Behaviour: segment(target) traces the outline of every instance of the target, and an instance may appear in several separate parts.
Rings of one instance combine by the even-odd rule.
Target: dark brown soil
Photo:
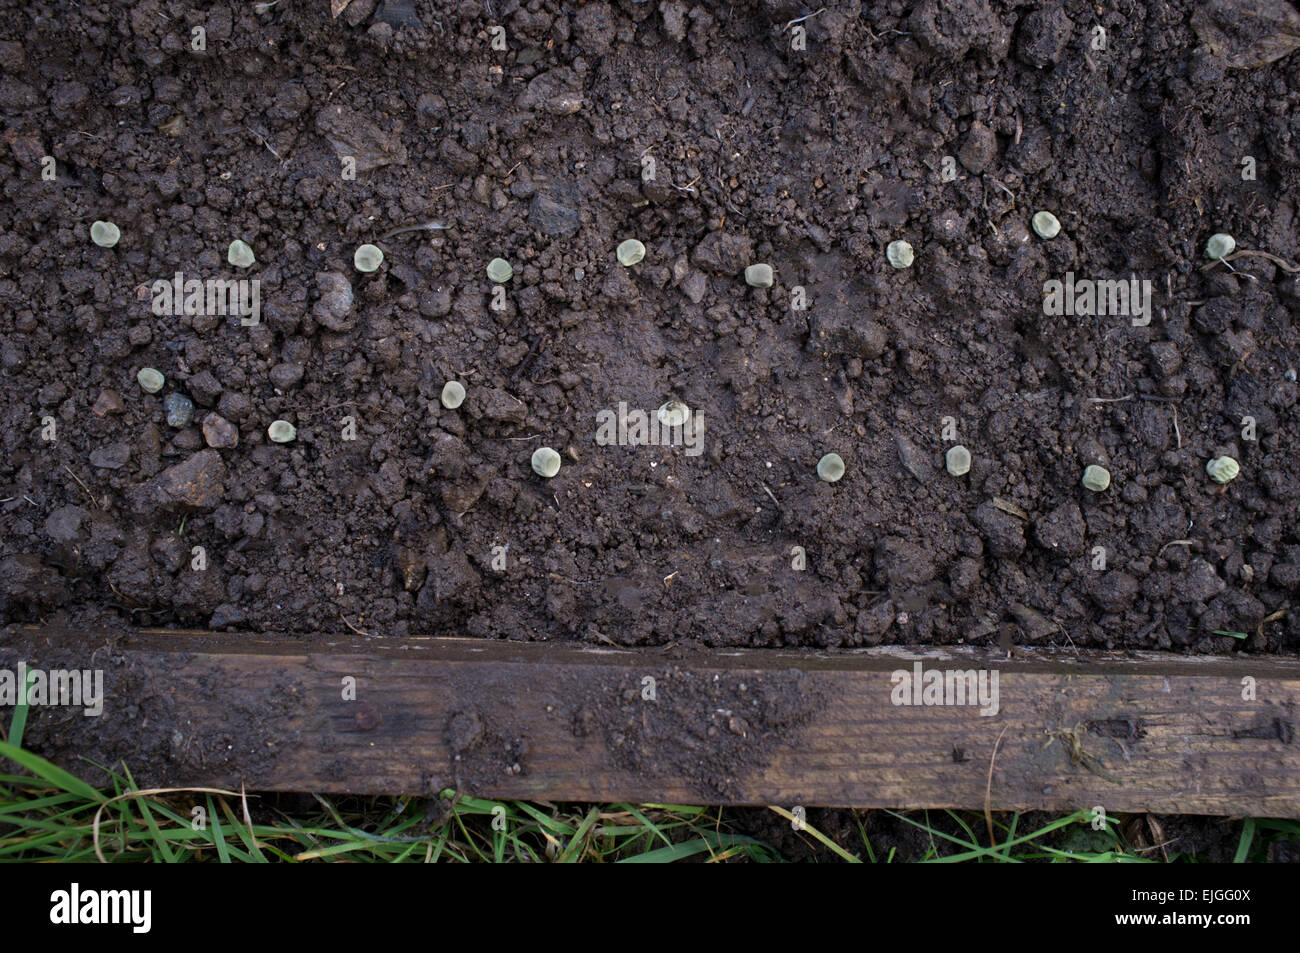
[[[36,0],[0,10],[0,104],[5,130],[0,228],[0,514],[0,616],[6,621],[118,621],[294,632],[461,633],[496,638],[766,646],[1023,641],[1205,652],[1294,652],[1300,645],[1300,613],[1287,613],[1300,581],[1296,276],[1274,259],[1250,255],[1205,271],[1205,239],[1226,231],[1243,247],[1298,261],[1300,56],[1253,64],[1258,39],[1194,30],[1188,1],[1102,11],[1081,2],[827,4],[819,13],[787,3],[423,3],[353,0],[336,20],[324,0],[194,7],[182,2],[54,4]],[[597,445],[596,413],[619,405],[651,411],[676,397],[705,420],[704,449]],[[259,278],[263,318],[154,315],[149,287],[179,271],[191,278]],[[1151,281],[1153,318],[1043,316],[1043,284],[1066,276]],[[945,416],[975,460],[966,478],[943,472]],[[485,265],[498,255],[514,264],[504,312],[493,311]],[[177,431],[163,419],[167,393],[194,399],[194,423]],[[1241,476],[1221,489],[1203,468],[1222,452],[1241,461]],[[565,457],[556,479],[534,476],[529,456],[545,444]],[[351,266],[359,243],[379,243],[387,260],[373,276]],[[1106,462],[1114,483],[1098,495],[1079,486],[1084,464]],[[1036,210],[1054,210],[1064,230],[1050,243],[1027,231]],[[848,464],[839,484],[820,482],[814,464],[832,449]],[[232,238],[250,243],[258,263],[239,274],[224,259]],[[915,267],[894,271],[883,251],[896,238],[916,247]],[[749,289],[741,273],[753,261],[775,266],[775,288]],[[107,250],[87,238],[94,219],[116,221],[123,239]],[[632,236],[649,249],[642,263],[624,270],[613,249]],[[470,397],[454,412],[438,402],[445,380],[464,381]],[[296,443],[270,444],[265,427],[279,417],[297,425]],[[145,365],[164,371],[164,391],[146,395],[134,380]],[[189,49],[194,25],[206,27],[206,52]],[[492,50],[492,25],[504,24],[508,50]],[[340,153],[357,158],[355,181],[342,177]],[[447,228],[382,235],[431,220]],[[1107,30],[1107,49],[1090,48],[1095,25]]]

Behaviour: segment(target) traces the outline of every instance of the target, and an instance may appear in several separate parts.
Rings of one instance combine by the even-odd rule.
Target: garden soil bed
[[[1300,644],[1300,500],[1297,303],[1300,67],[1298,15],[1282,0],[1249,5],[1168,3],[1101,11],[1083,3],[694,4],[681,2],[420,4],[367,0],[197,6],[178,2],[36,3],[0,9],[3,213],[0,217],[0,618],[76,630],[166,627],[404,639],[435,635],[641,647],[843,648],[897,644],[1294,655]],[[1045,283],[1075,279],[1151,282],[1149,317],[1044,315]],[[702,448],[598,442],[601,412],[654,409],[677,398],[702,422]],[[155,281],[257,279],[260,316],[155,313]],[[1248,252],[1227,264],[1206,262],[1205,242],[1224,231]],[[561,452],[560,474],[544,481],[529,465],[539,446]],[[971,450],[971,473],[949,477],[943,453],[955,441]],[[192,421],[171,427],[163,403],[174,392],[194,401]],[[386,257],[373,275],[353,268],[353,250],[372,241]],[[1240,460],[1240,476],[1220,486],[1204,470],[1220,454]],[[1047,242],[1029,228],[1035,211],[1054,211],[1063,231]],[[848,468],[839,483],[819,481],[815,464],[833,450]],[[1079,485],[1086,464],[1106,465],[1113,482],[1098,494]],[[225,260],[232,239],[246,240],[258,260],[243,272]],[[645,243],[645,260],[624,269],[613,252],[628,237]],[[884,248],[899,239],[916,249],[912,268],[891,268]],[[772,288],[749,288],[742,273],[759,261],[774,267]],[[88,240],[96,219],[121,226],[113,249]],[[466,403],[450,411],[438,399],[448,379],[466,385]],[[270,443],[266,426],[280,418],[297,426],[294,443]],[[495,256],[513,264],[513,279],[495,287],[484,270]],[[156,395],[135,383],[144,366],[167,376]]]

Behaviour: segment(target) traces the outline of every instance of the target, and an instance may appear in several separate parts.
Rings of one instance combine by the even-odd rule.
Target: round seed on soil
[[[911,267],[914,261],[914,250],[908,242],[900,240],[896,240],[888,244],[886,251],[886,256],[891,266],[897,269],[905,269]]]
[[[559,471],[561,463],[560,455],[554,449],[547,447],[542,447],[533,452],[531,459],[531,466],[535,473],[544,478],[554,477]]]
[[[165,376],[159,371],[151,367],[147,367],[140,370],[137,375],[137,381],[142,390],[148,393],[153,394],[159,392],[163,387],[165,383]]]
[[[100,247],[111,248],[115,246],[120,239],[120,229],[112,222],[97,220],[91,224],[90,233],[93,243]]]
[[[357,270],[364,273],[371,273],[378,270],[384,259],[382,250],[372,244],[367,243],[358,247],[354,254],[354,264]]]
[[[236,239],[230,245],[228,251],[228,262],[232,265],[239,268],[249,268],[255,263],[255,257],[252,249],[246,242]]]
[[[1102,492],[1109,487],[1112,477],[1106,468],[1094,464],[1086,467],[1083,474],[1082,485],[1093,492]]]
[[[969,472],[971,465],[971,455],[965,446],[955,445],[948,449],[945,456],[946,469],[949,474],[956,477],[962,476]]]
[[[757,263],[746,267],[744,274],[746,283],[751,287],[766,288],[772,287],[774,282],[774,275],[771,265],[764,263]]]
[[[499,257],[494,259],[487,265],[487,274],[491,281],[498,283],[504,283],[509,281],[512,277],[514,272],[512,266],[505,260]]]
[[[824,455],[819,461],[816,468],[819,478],[826,482],[832,483],[841,479],[845,472],[845,465],[841,457],[834,452]]]
[[[1206,466],[1206,471],[1217,483],[1225,484],[1236,478],[1240,470],[1240,466],[1234,458],[1227,456],[1220,456],[1209,461]]]
[[[1055,238],[1061,232],[1061,224],[1053,213],[1046,211],[1039,211],[1032,216],[1031,223],[1034,231],[1042,238],[1048,240]]]
[[[657,411],[657,417],[661,424],[670,427],[682,426],[689,420],[691,412],[688,406],[683,402],[674,400],[663,404]]]
[[[629,267],[638,263],[644,259],[646,253],[646,249],[643,243],[636,239],[628,239],[619,244],[616,250],[616,258],[624,267]]]
[[[296,427],[290,422],[283,420],[275,420],[268,427],[267,433],[270,440],[277,443],[287,443],[296,439]]]
[[[1235,239],[1231,235],[1224,233],[1216,233],[1207,240],[1205,251],[1207,257],[1213,260],[1221,259],[1233,252],[1236,247]]]
[[[454,410],[460,407],[464,401],[466,394],[465,388],[458,381],[448,381],[444,386],[441,393],[441,402],[444,407],[448,409]]]

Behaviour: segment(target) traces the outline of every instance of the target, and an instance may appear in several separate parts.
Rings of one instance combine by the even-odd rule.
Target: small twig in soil
[[[763,489],[772,500],[778,509],[782,509],[781,505],[778,500],[769,488],[763,483]]]
[[[1216,259],[1201,267],[1202,272],[1221,262],[1231,270],[1235,272],[1228,263],[1239,258],[1250,256],[1262,257],[1274,263],[1284,271],[1291,274],[1300,273],[1300,266],[1280,257],[1261,250],[1239,249],[1232,254]]]
[[[990,762],[986,784],[986,792],[984,804],[984,812],[990,840],[990,846],[996,848],[996,841],[991,810],[991,787],[996,757],[1002,740],[1010,725],[1005,725],[996,740],[994,748],[990,758]]]
[[[1288,603],[1278,610],[1265,617],[1261,622],[1257,628],[1257,634],[1261,640],[1264,638],[1264,626],[1269,623],[1285,618],[1291,612],[1291,608]]]
[[[95,505],[101,509],[104,508],[87,486],[68,466],[64,465],[64,469],[70,474],[77,483],[87,494]]]
[[[826,8],[822,7],[813,13],[800,17],[788,21],[782,31],[783,32],[788,31],[792,26],[810,19],[823,13]]]
[[[346,616],[340,613],[340,617],[345,624],[354,632],[360,635],[368,638],[373,637],[371,634],[360,629],[349,621]]]
[[[1162,556],[1166,549],[1173,546],[1195,546],[1197,541],[1189,539],[1179,539],[1168,542],[1161,547],[1157,554],[1157,559]]]
[[[1091,403],[1103,403],[1122,402],[1134,399],[1134,394],[1130,394],[1121,397],[1111,398],[1092,397],[1087,399]]]
[[[539,348],[545,337],[544,333],[543,335],[538,335],[533,342],[529,350],[524,357],[521,362],[509,378],[509,382],[512,383],[531,365],[537,356]]]
[[[266,148],[270,151],[272,155],[282,162],[284,161],[283,157],[270,145],[266,138],[250,127],[243,127],[252,135]]]
[[[447,226],[434,221],[430,221],[425,223],[398,228],[386,233],[379,238],[378,241],[384,241],[401,234],[417,231],[426,230],[446,230]]]
[[[1173,424],[1177,440],[1177,446],[1180,450],[1182,446],[1181,439],[1181,434],[1178,422],[1176,408],[1172,408],[1173,418]]]

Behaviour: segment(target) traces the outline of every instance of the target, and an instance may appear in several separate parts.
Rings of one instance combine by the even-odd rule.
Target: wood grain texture
[[[444,788],[494,798],[916,808],[982,808],[995,744],[990,804],[993,809],[1142,811],[1300,817],[1300,660],[1275,658],[1208,658],[1149,653],[1055,655],[1018,649],[1014,660],[976,649],[884,648],[844,652],[657,649],[615,650],[566,644],[490,642],[470,639],[383,640],[232,636],[193,632],[88,633],[10,628],[0,633],[0,666],[103,667],[107,700],[98,719],[69,708],[34,708],[28,718],[27,745],[93,781],[99,773],[79,757],[110,764],[125,759],[139,783],[355,793],[425,793]],[[918,659],[925,670],[984,670],[998,674],[998,712],[986,717],[970,705],[895,705],[893,671],[911,671]],[[343,699],[344,678],[356,679],[356,701]],[[1242,698],[1246,677],[1254,679],[1255,700]]]

